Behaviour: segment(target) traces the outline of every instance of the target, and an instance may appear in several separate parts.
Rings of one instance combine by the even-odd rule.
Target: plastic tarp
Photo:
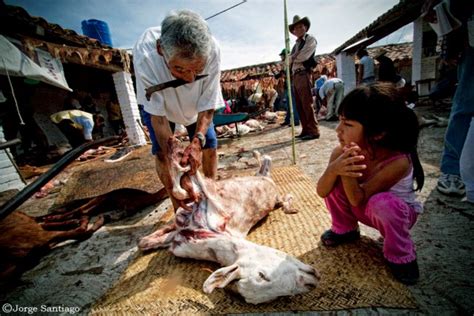
[[[52,57],[48,52],[44,51],[36,50],[39,62],[41,66],[36,63],[21,51],[4,36],[0,35],[0,74],[7,75],[7,71],[9,76],[19,76],[37,80],[69,91],[73,91],[68,85],[65,79],[62,65],[59,60]]]

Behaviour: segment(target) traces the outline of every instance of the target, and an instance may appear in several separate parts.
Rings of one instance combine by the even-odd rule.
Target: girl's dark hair
[[[343,100],[339,107],[338,114],[343,116],[345,119],[357,121],[363,126],[364,135],[370,147],[378,146],[410,154],[412,160],[414,171],[414,178],[416,181],[416,190],[421,190],[424,183],[424,173],[417,152],[417,146],[419,134],[419,126],[417,117],[413,110],[409,109],[406,105],[399,92],[392,83],[378,83],[368,86],[360,86],[349,93]]]

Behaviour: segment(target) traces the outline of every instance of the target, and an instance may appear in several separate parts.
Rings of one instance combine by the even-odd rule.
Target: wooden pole
[[[290,42],[289,35],[286,0],[284,0],[284,23],[285,45],[285,59],[286,77],[286,81],[288,94],[288,98],[287,102],[288,106],[288,111],[290,111],[291,132],[292,138],[292,159],[293,164],[296,164],[296,159],[295,136],[295,131],[294,120],[292,91],[291,86],[291,77],[289,61]]]

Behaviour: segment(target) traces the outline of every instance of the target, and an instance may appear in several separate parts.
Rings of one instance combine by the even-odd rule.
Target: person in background
[[[326,104],[327,109],[327,113],[325,119],[327,121],[338,121],[338,112],[339,106],[344,96],[344,83],[341,79],[337,78],[332,78],[325,81],[323,85],[318,89],[319,96]]]
[[[416,182],[416,190],[421,190],[424,183],[424,174],[417,152],[419,129],[416,114],[405,105],[404,101],[392,83],[377,83],[372,85],[363,85],[350,92],[341,103],[339,111],[340,119],[336,131],[340,144],[334,148],[327,167],[317,184],[317,194],[324,199],[332,219],[331,228],[321,235],[322,244],[329,247],[356,240],[360,237],[358,222],[362,223],[378,230],[384,239],[383,254],[395,278],[404,284],[413,284],[417,282],[419,275],[415,246],[409,232],[423,209],[421,203],[416,200],[414,182]]]
[[[398,88],[403,88],[406,83],[405,79],[397,73],[394,63],[388,56],[386,56],[387,52],[383,49],[379,49],[375,55],[375,60],[377,60],[379,64],[378,69],[378,82],[390,82],[394,84]]]
[[[283,88],[283,98],[281,99],[284,104],[284,106],[286,113],[285,119],[281,126],[291,126],[290,120],[290,116],[291,116],[289,108],[289,96],[287,83],[286,78],[286,69],[285,60],[287,51],[285,47],[279,54],[281,60],[280,65],[281,65],[281,69],[279,73],[275,75],[276,79],[282,78]],[[292,99],[292,103],[294,123],[295,126],[299,126],[300,124],[299,114],[298,113],[294,96],[294,92],[291,93]]]
[[[322,74],[319,77],[314,83],[313,94],[315,96],[314,101],[314,106],[316,115],[319,120],[319,115],[323,105],[323,101],[320,96],[319,93],[319,89],[321,88],[328,78],[327,73],[327,69],[323,68]]]
[[[79,110],[65,110],[52,114],[50,118],[59,128],[66,137],[73,148],[77,147],[85,143],[93,140],[93,134],[104,125],[104,117],[98,114],[93,114]]]
[[[220,82],[220,48],[211,34],[208,25],[204,19],[196,13],[188,10],[170,12],[162,22],[160,27],[149,28],[140,36],[133,49],[134,63],[136,79],[137,101],[144,106],[144,119],[149,131],[152,144],[152,153],[156,158],[156,165],[158,176],[165,187],[173,203],[175,210],[180,206],[187,208],[186,201],[176,200],[172,194],[173,183],[169,172],[171,163],[168,157],[168,140],[173,134],[174,124],[183,124],[188,131],[190,143],[186,148],[180,163],[184,166],[191,165],[190,173],[195,174],[202,163],[204,175],[209,178],[215,179],[217,175],[217,137],[214,129],[213,120],[214,111],[224,105]],[[168,88],[153,93],[147,98],[145,89],[177,79],[187,83],[175,88]]]
[[[224,107],[221,112],[225,114],[231,114],[232,112],[232,107],[230,105],[232,104],[232,100],[228,99],[230,100],[224,100]]]
[[[371,84],[375,82],[374,63],[373,59],[369,56],[367,50],[365,49],[359,49],[356,54],[359,60],[359,65],[357,73],[357,83],[358,85],[363,84]]]
[[[378,66],[378,81],[396,83],[394,82],[398,81],[397,75],[393,61],[388,57],[386,55],[387,51],[383,49],[379,49],[375,55],[374,57],[376,61],[378,61],[379,65]]]
[[[277,99],[278,95],[277,91],[274,88],[270,87],[263,90],[262,98],[264,99],[265,103],[265,109],[266,107],[269,111],[274,112],[275,110],[275,100]]]
[[[301,133],[296,137],[302,140],[307,140],[318,139],[320,135],[319,129],[313,106],[313,102],[312,89],[313,85],[312,80],[311,68],[305,67],[307,61],[313,58],[316,50],[317,42],[313,36],[307,33],[310,27],[310,21],[307,17],[301,18],[296,14],[293,19],[293,23],[289,25],[289,31],[297,38],[295,44],[292,49],[290,57],[290,61],[292,77],[293,89],[295,96],[296,105],[302,127]]]
[[[262,110],[264,107],[265,101],[264,103],[263,97],[263,93],[261,92],[253,92],[247,99],[248,105],[251,107],[256,107],[257,109],[256,111]]]
[[[64,99],[64,104],[63,109],[66,110],[73,110],[77,109],[78,110],[82,109],[81,102],[80,104],[79,97],[77,91],[71,91],[73,92],[69,92],[65,100]]]
[[[115,98],[109,100],[106,104],[106,108],[108,116],[109,121],[113,129],[115,134],[118,135],[122,134],[124,132],[125,128],[122,117],[120,106],[117,99]]]
[[[460,159],[460,173],[462,180],[465,185],[466,196],[465,199],[468,203],[474,204],[474,148],[474,116],[471,120],[470,126],[462,152]]]
[[[87,95],[83,100],[82,110],[92,114],[96,114],[99,113],[99,112],[95,103],[90,95]]]
[[[465,195],[465,186],[460,176],[460,159],[474,112],[474,90],[472,86],[474,79],[474,1],[452,0],[448,2],[442,1],[436,5],[437,1],[426,1],[422,9],[422,16],[431,24],[438,35],[442,37],[442,46],[441,57],[442,63],[458,66],[458,83],[453,100],[447,129],[444,140],[444,147],[441,160],[441,173],[437,185],[437,190],[443,194],[461,196]],[[454,19],[439,19],[438,16],[450,16]]]

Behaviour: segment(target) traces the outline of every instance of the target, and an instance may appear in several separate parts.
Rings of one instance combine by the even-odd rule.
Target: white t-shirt
[[[204,69],[202,74],[209,74],[205,78],[174,88],[169,88],[153,93],[149,102],[145,96],[145,89],[155,85],[177,79],[170,72],[166,65],[163,57],[158,54],[156,43],[160,36],[160,27],[153,27],[148,29],[140,36],[133,49],[133,60],[136,79],[137,97],[138,104],[143,104],[145,111],[153,115],[161,116],[165,116],[169,121],[187,126],[196,122],[198,113],[204,111],[212,109],[217,109],[224,106],[220,82],[220,51],[216,41],[213,37],[213,45],[210,56]]]
[[[365,67],[363,68],[364,72],[362,78],[362,79],[366,79],[366,78],[375,76],[374,69],[374,63],[373,59],[366,55],[361,58],[359,62]]]

